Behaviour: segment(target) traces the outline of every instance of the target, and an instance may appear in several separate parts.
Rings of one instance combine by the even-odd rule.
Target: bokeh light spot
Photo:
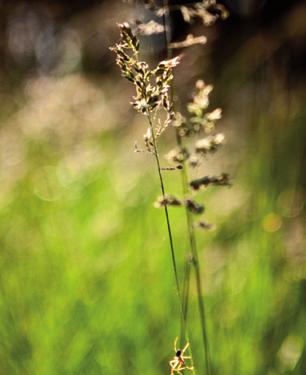
[[[263,229],[267,232],[271,232],[271,233],[275,232],[279,230],[282,224],[282,220],[280,216],[272,212],[265,216],[262,223]]]

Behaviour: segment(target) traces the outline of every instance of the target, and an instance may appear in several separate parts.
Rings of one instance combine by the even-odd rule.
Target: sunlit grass
[[[115,130],[99,136],[93,144],[97,152],[85,159],[86,152],[74,161],[48,139],[30,139],[27,133],[22,139],[25,149],[23,174],[1,194],[0,223],[1,252],[0,259],[0,374],[20,375],[89,374],[146,374],[169,373],[168,362],[173,355],[173,341],[177,334],[179,322],[175,318],[178,309],[165,229],[161,224],[163,214],[152,205],[158,193],[158,181],[151,171],[154,162],[149,158],[142,162],[143,155],[133,154],[131,136],[119,138]],[[217,188],[204,192],[208,218],[217,225],[214,231],[199,234],[200,256],[203,263],[203,278],[214,372],[219,374],[268,375],[305,373],[305,256],[303,252],[305,241],[302,197],[291,192],[303,191],[300,160],[304,140],[298,137],[302,130],[302,116],[290,122],[273,147],[262,128],[256,132],[249,149],[241,153],[233,187],[221,193]],[[192,283],[189,320],[195,362],[203,366],[195,289]],[[181,269],[187,244],[181,210],[170,210]],[[178,182],[170,171],[165,181],[170,191]],[[91,149],[91,139],[84,149]],[[262,126],[267,126],[268,120],[263,119]]]

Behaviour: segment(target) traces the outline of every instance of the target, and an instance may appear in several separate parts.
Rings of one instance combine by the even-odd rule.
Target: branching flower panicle
[[[111,50],[116,53],[116,62],[119,66],[123,76],[133,83],[136,90],[136,94],[132,103],[133,107],[139,112],[143,114],[147,114],[163,107],[167,113],[171,113],[171,106],[169,98],[169,88],[173,78],[172,70],[180,63],[180,56],[160,62],[155,69],[150,69],[149,65],[143,61],[138,61],[139,43],[138,39],[133,33],[128,23],[119,24],[120,31],[120,40]]]
[[[215,153],[224,143],[225,138],[223,133],[214,133],[217,121],[221,119],[222,115],[222,111],[219,107],[211,111],[208,109],[210,104],[209,96],[214,86],[205,84],[203,80],[197,80],[195,87],[195,92],[191,102],[187,104],[187,110],[189,116],[183,116],[180,112],[176,112],[172,124],[181,140],[185,138],[192,138],[200,136],[200,138],[194,140],[194,146],[188,147],[182,143],[173,149],[166,155],[166,159],[171,163],[178,163],[186,167],[186,161],[192,167],[198,167],[204,162],[207,155]],[[206,188],[210,186],[230,186],[229,174],[223,173],[219,176],[204,176],[190,181],[189,188],[193,191],[197,191],[202,187]],[[181,201],[191,214],[201,214],[204,210],[192,199],[186,198]],[[210,229],[212,226],[200,224],[195,226],[204,229]],[[162,203],[172,205],[166,200]]]

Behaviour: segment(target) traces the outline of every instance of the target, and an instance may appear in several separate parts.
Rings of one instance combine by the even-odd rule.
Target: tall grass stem
[[[165,215],[168,234],[170,246],[171,253],[172,265],[175,277],[176,289],[179,301],[180,312],[181,320],[182,334],[189,342],[184,311],[184,306],[180,286],[176,261],[175,254],[173,239],[170,221],[168,209],[167,205],[165,205],[164,208]],[[165,197],[166,192],[165,191],[165,187],[161,169],[158,148],[155,135],[154,128],[151,117],[149,113],[147,113],[147,116],[152,136],[153,145],[154,153],[160,184],[160,186],[163,197]],[[191,357],[191,361],[193,369],[193,373],[196,374],[195,369],[193,365],[193,360],[191,347],[189,347]]]
[[[189,241],[192,257],[191,262],[195,271],[196,285],[199,311],[203,345],[206,369],[207,375],[212,375],[212,370],[207,329],[205,307],[201,282],[201,276],[199,260],[193,218],[191,214],[187,208],[185,208],[186,217]],[[186,325],[187,320],[189,296],[190,270],[190,260],[189,254],[186,255],[186,261],[184,282],[183,293],[184,291],[183,300],[183,311],[185,323]],[[163,12],[164,37],[168,60],[172,57],[172,50],[169,46],[169,40],[166,16],[166,12]],[[186,163],[183,161],[183,167],[180,172],[181,178],[182,190],[185,197],[189,191],[188,178],[186,170]],[[176,131],[176,143],[180,148],[182,145],[182,139],[177,130]],[[162,0],[162,4],[164,8],[168,8],[168,0]],[[171,95],[173,99],[173,87],[171,87]]]

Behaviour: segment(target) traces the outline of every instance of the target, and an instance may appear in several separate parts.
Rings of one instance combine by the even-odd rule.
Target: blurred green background
[[[129,104],[133,89],[121,79],[112,54],[107,49],[118,37],[116,23],[147,12],[120,2],[78,1],[73,5],[68,2],[1,2],[0,145],[0,375],[148,374],[169,374],[168,362],[174,354],[173,342],[180,329],[177,301],[163,213],[152,206],[160,188],[151,156],[133,153],[134,140],[141,140],[146,128],[144,119],[134,113]],[[207,161],[202,173],[229,172],[235,182],[230,189],[213,188],[201,193],[206,209],[206,220],[215,224],[215,230],[197,233],[207,315],[208,331],[214,374],[235,375],[306,375],[306,341],[305,168],[306,152],[305,63],[306,8],[304,2],[249,2],[227,1],[232,18],[207,30],[197,23],[192,26],[192,33],[208,35],[209,45],[186,50],[175,81],[177,93],[182,102],[190,100],[195,80],[200,77],[214,85],[213,106],[222,106],[224,115],[219,128],[226,133],[227,143],[221,152]],[[194,360],[199,374],[205,374],[194,282],[192,277],[190,301],[189,330]],[[170,213],[181,276],[188,241],[183,211],[173,209]],[[150,59],[163,55],[161,40],[148,38],[141,41]],[[173,39],[180,39],[191,30],[175,13],[172,17]],[[179,175],[171,172],[165,175],[167,191],[180,193]],[[160,146],[166,151],[173,145],[173,135],[169,130]]]

